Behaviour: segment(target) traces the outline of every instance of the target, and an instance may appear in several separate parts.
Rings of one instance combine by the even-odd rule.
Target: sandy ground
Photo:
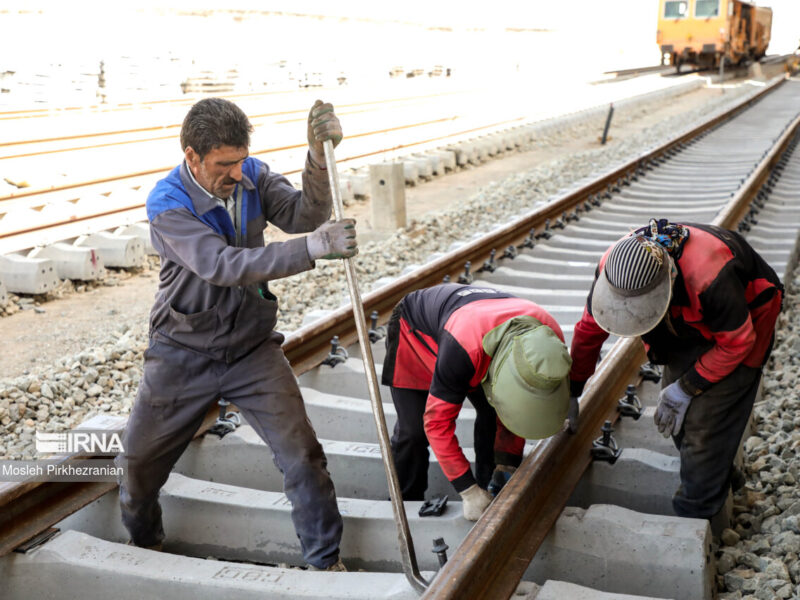
[[[158,275],[156,271],[145,271],[120,280],[116,286],[100,287],[86,293],[76,293],[42,304],[38,311],[26,310],[0,320],[0,377],[13,377],[26,374],[29,369],[45,366],[58,358],[79,352],[95,344],[110,332],[122,327],[145,330],[149,311],[157,285]],[[582,139],[570,141],[562,145],[510,154],[481,165],[445,175],[429,182],[406,188],[407,212],[409,219],[431,211],[451,206],[479,191],[482,186],[538,164],[579,152],[598,148],[602,129]],[[722,93],[717,87],[697,90],[618,127],[612,122],[610,134],[613,143],[676,114],[692,112],[708,100]],[[358,219],[358,228],[365,238],[375,239],[375,233],[369,228],[370,208],[368,201],[360,201],[346,208],[345,213]]]

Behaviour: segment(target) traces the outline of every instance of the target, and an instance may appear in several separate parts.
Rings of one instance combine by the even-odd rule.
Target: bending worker
[[[154,186],[146,202],[152,241],[161,258],[160,280],[150,318],[150,344],[144,355],[144,373],[125,433],[125,452],[118,459],[125,472],[119,486],[122,518],[134,545],[159,548],[164,537],[158,494],[172,467],[197,430],[210,407],[221,397],[236,405],[250,425],[269,446],[284,477],[284,491],[292,506],[292,517],[305,560],[317,569],[345,570],[338,557],[342,523],[325,455],[309,422],[296,380],[280,346],[284,337],[274,330],[278,300],[269,290],[268,281],[312,269],[316,260],[350,257],[357,253],[353,220],[329,221],[331,200],[322,142],[330,138],[335,144],[342,140],[342,129],[331,105],[317,101],[309,113],[307,133],[309,146],[302,178],[302,193],[258,159],[248,156],[252,126],[242,110],[227,100],[212,98],[195,103],[184,119],[180,136],[185,160]],[[290,233],[311,232],[306,236],[264,245],[264,231],[268,221]]]
[[[493,289],[453,284],[444,284],[408,293],[394,309],[387,328],[387,351],[382,376],[383,384],[389,386],[398,417],[390,443],[404,500],[423,500],[426,487],[430,445],[444,473],[462,499],[465,519],[477,520],[492,498],[487,489],[496,467],[498,476],[509,477],[520,463],[526,438],[544,438],[557,432],[562,427],[568,411],[569,394],[567,378],[571,363],[560,326],[545,310],[533,303]],[[474,474],[455,436],[455,422],[466,396],[476,409],[474,440],[476,470]]]
[[[649,225],[619,240],[602,256],[583,316],[575,327],[572,343],[571,395],[579,396],[587,379],[593,374],[601,346],[610,333],[620,336],[642,336],[651,363],[666,365],[655,416],[656,427],[666,437],[671,435],[681,455],[680,485],[673,499],[674,512],[680,516],[710,519],[722,509],[730,486],[735,455],[754,402],[764,364],[770,353],[776,320],[781,307],[783,288],[778,276],[739,234],[711,225],[677,224],[651,219]]]

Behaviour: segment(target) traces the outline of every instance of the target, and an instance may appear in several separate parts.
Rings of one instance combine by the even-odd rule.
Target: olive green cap
[[[490,403],[496,410],[498,417],[507,429],[519,436],[529,439],[540,439],[552,435],[561,429],[567,416],[569,401],[569,386],[568,377],[572,362],[566,346],[553,330],[530,316],[514,317],[484,335],[483,346],[492,359],[482,386]]]

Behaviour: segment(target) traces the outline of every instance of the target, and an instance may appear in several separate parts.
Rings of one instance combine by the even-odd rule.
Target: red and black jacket
[[[673,295],[666,317],[650,332],[642,336],[651,363],[668,364],[674,356],[700,348],[708,347],[680,379],[681,386],[692,395],[700,394],[727,376],[740,365],[760,368],[768,358],[774,334],[774,325],[781,308],[783,287],[777,274],[751,246],[737,233],[711,225],[686,224],[690,234],[676,263],[678,275],[673,284]],[[570,375],[572,395],[580,395],[586,381],[594,372],[601,347],[610,334],[600,328],[592,316],[590,291],[582,318],[575,327],[571,345],[572,366]],[[594,279],[601,273],[610,248],[599,261]]]
[[[524,315],[532,316],[552,329],[563,342],[563,333],[551,315],[534,303],[493,289],[455,284],[444,284],[409,293],[396,307],[387,334],[387,350],[382,377],[383,384],[394,387],[429,391],[424,418],[425,431],[431,447],[445,475],[459,492],[475,483],[469,464],[458,443],[455,433],[455,422],[467,393],[477,388],[488,370],[491,359],[483,350],[483,336],[492,329],[514,317]],[[499,464],[519,466],[525,441],[507,430],[498,419],[495,443],[495,456]]]

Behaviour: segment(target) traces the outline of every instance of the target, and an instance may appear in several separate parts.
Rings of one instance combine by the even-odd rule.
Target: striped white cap
[[[592,315],[599,326],[610,333],[626,337],[642,335],[653,329],[665,315],[671,299],[671,279],[670,274],[672,261],[665,249],[657,243],[641,236],[629,236],[615,243],[607,256],[603,271],[595,283],[591,301]]]
[[[664,249],[658,244],[641,236],[630,236],[616,243],[609,254],[604,268],[606,277],[611,285],[621,293],[629,295],[638,295],[647,291],[662,271],[666,256]]]

